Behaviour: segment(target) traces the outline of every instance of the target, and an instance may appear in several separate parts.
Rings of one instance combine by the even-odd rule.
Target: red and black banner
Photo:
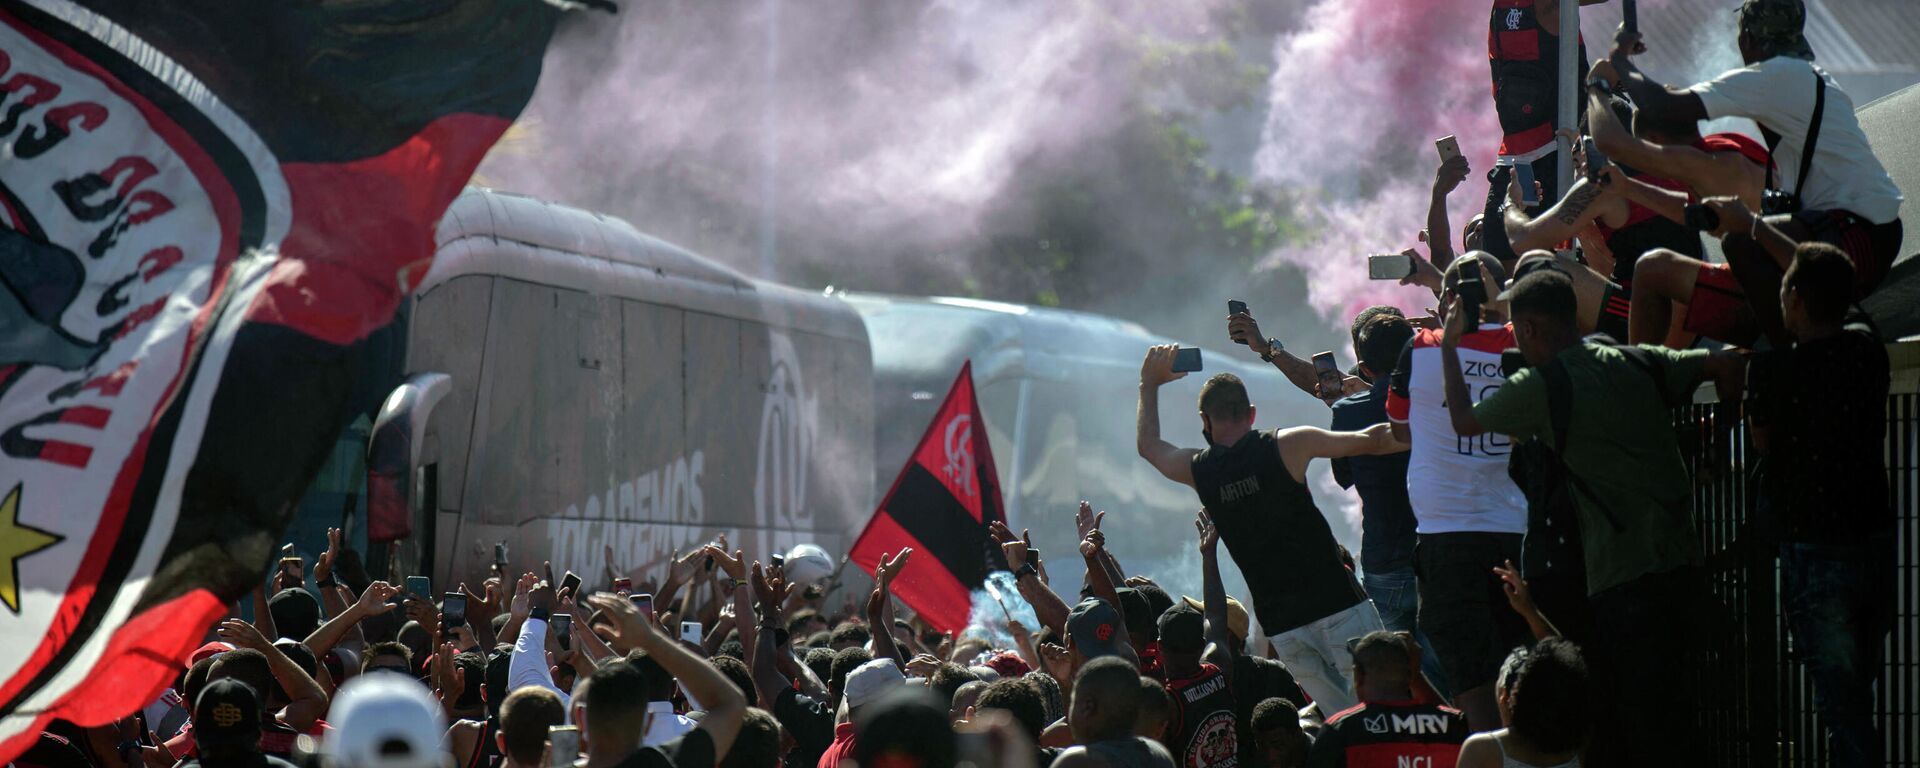
[[[1003,559],[988,533],[989,523],[1004,520],[1001,493],[984,422],[975,393],[969,362],[964,365],[924,436],[850,552],[850,560],[872,574],[883,556],[909,546],[916,550],[891,590],[935,629],[944,633],[965,627],[971,612],[973,591],[980,588],[988,572],[1003,567]]]
[[[21,752],[52,717],[95,726],[155,699],[227,604],[258,584],[297,501],[333,446],[368,333],[385,325],[432,259],[434,224],[532,93],[560,8],[542,0],[251,2],[235,0],[0,0],[0,319],[0,763]]]

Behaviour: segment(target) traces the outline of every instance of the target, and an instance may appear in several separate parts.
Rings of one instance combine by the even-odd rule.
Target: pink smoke
[[[1474,171],[1449,198],[1451,232],[1434,234],[1458,245],[1458,231],[1482,205],[1486,191],[1485,173],[1498,149],[1499,131],[1491,100],[1486,46],[1487,3],[1432,0],[1395,3],[1362,3],[1323,0],[1302,14],[1302,27],[1276,41],[1269,113],[1254,171],[1259,182],[1298,191],[1297,213],[1312,233],[1273,252],[1266,265],[1291,264],[1306,273],[1313,308],[1340,325],[1362,306],[1385,302],[1416,313],[1434,302],[1426,291],[1368,279],[1363,255],[1413,247],[1425,220],[1433,174],[1438,162],[1434,139],[1455,134]]]

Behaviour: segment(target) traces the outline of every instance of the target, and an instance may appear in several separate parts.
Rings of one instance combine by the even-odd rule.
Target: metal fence
[[[1695,680],[1701,705],[1697,724],[1715,766],[1824,766],[1830,764],[1824,731],[1814,708],[1812,685],[1796,655],[1779,606],[1779,564],[1772,549],[1753,545],[1748,522],[1753,506],[1748,471],[1755,453],[1733,407],[1705,400],[1676,414],[1696,483],[1694,510],[1715,601],[1709,616],[1704,616],[1706,655]],[[1887,469],[1898,521],[1894,627],[1881,649],[1884,668],[1876,690],[1875,712],[1889,766],[1920,768],[1920,379],[1920,341],[1890,345],[1895,371],[1888,407]]]

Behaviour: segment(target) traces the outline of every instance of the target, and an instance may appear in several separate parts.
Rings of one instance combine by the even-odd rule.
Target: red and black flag
[[[538,0],[360,0],[352,3],[218,0],[0,0],[0,425],[0,763],[26,748],[50,718],[99,725],[153,700],[225,606],[258,584],[297,500],[333,445],[368,333],[385,325],[432,260],[434,224],[530,97],[563,3]]]
[[[972,592],[980,588],[988,571],[1002,566],[1003,559],[988,533],[989,523],[1004,520],[1000,487],[968,363],[963,368],[910,459],[850,551],[850,560],[871,574],[883,556],[909,546],[917,550],[893,584],[892,591],[938,631],[947,632],[965,627],[971,614]]]

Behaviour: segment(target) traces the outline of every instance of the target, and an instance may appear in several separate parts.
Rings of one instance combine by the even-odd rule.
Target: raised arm
[[[891,658],[904,669],[906,659],[900,652],[892,635],[892,626],[886,619],[886,606],[890,598],[890,585],[900,572],[913,552],[912,548],[904,548],[895,554],[883,555],[875,570],[875,586],[868,599],[865,612],[868,619],[873,655],[874,659]]]
[[[1029,533],[1023,529],[1021,537],[1016,538],[1004,524],[996,521],[990,529],[996,541],[1000,543],[1003,554],[1009,566],[1015,569],[1016,586],[1020,594],[1034,609],[1036,617],[1043,626],[1052,628],[1057,632],[1065,633],[1065,622],[1070,610],[1061,599],[1038,575],[1038,570],[1030,571],[1024,567],[1031,546]]]
[[[1233,641],[1228,617],[1227,596],[1217,557],[1219,534],[1207,511],[1203,509],[1198,513],[1195,523],[1198,532],[1203,574],[1203,594],[1207,645],[1202,659],[1227,670],[1239,651]]]
[[[276,683],[284,690],[289,700],[281,715],[282,721],[299,731],[307,731],[326,713],[330,700],[319,684],[252,625],[237,619],[227,619],[219,626],[218,634],[222,639],[238,647],[255,649],[265,655]]]
[[[1606,190],[1582,176],[1576,180],[1566,195],[1538,217],[1530,217],[1523,206],[1516,204],[1506,206],[1503,222],[1514,252],[1519,253],[1536,249],[1552,249],[1554,245],[1569,239],[1592,224],[1604,211],[1609,198]],[[1510,189],[1510,198],[1518,194],[1519,174],[1514,174]]]
[[[1473,414],[1472,399],[1462,371],[1457,350],[1458,341],[1465,331],[1465,315],[1460,298],[1456,296],[1448,309],[1447,324],[1441,345],[1444,386],[1449,415],[1455,433],[1462,437],[1472,437],[1482,434],[1486,431]]]
[[[625,651],[641,649],[681,684],[690,699],[697,700],[705,706],[705,713],[697,726],[713,740],[714,755],[727,755],[739,731],[747,706],[742,691],[710,664],[694,655],[675,640],[665,635],[650,617],[644,616],[631,601],[610,593],[600,593],[588,598],[591,603],[614,621],[617,633],[615,649]]]
[[[1191,463],[1198,450],[1178,448],[1161,438],[1158,398],[1159,387],[1186,374],[1172,372],[1172,358],[1178,345],[1162,345],[1149,348],[1142,366],[1136,424],[1137,451],[1164,476],[1172,480],[1191,486],[1193,482]]]
[[[779,652],[775,640],[784,622],[783,608],[787,594],[794,588],[778,579],[770,579],[760,564],[756,562],[751,568],[750,579],[755,598],[759,606],[758,613],[760,630],[757,634],[755,648],[749,659],[749,668],[761,698],[760,706],[772,712],[778,692],[792,687],[791,680],[778,669],[776,658]]]
[[[1655,143],[1633,135],[1615,116],[1604,95],[1597,89],[1589,88],[1587,116],[1591,135],[1597,148],[1612,162],[1677,181],[1704,195],[1734,193],[1751,206],[1758,206],[1765,183],[1765,169],[1748,161],[1737,153],[1704,151],[1689,145]]]
[[[558,694],[563,702],[569,701],[568,693],[559,689],[553,680],[546,658],[546,642],[548,634],[548,619],[555,603],[554,587],[543,580],[527,593],[527,615],[520,624],[509,664],[509,689],[533,686],[545,688]]]
[[[1228,319],[1228,331],[1230,340],[1245,343],[1253,353],[1271,358],[1271,364],[1285,376],[1289,382],[1307,394],[1317,396],[1317,373],[1309,361],[1300,359],[1283,349],[1275,349],[1268,337],[1263,335],[1256,320],[1246,313],[1231,315]]]
[[[1382,423],[1357,432],[1336,432],[1314,427],[1297,427],[1281,430],[1277,435],[1278,450],[1280,457],[1297,481],[1305,482],[1307,466],[1314,458],[1340,458],[1354,456],[1389,454],[1409,450],[1410,445],[1397,439],[1391,425]]]
[[[323,658],[355,629],[359,622],[370,616],[384,614],[394,608],[387,601],[397,593],[397,589],[382,580],[371,584],[355,603],[330,618],[305,639],[305,643],[317,658]]]
[[[1628,32],[1623,28],[1616,32],[1613,47],[1607,59],[1594,65],[1589,74],[1613,81],[1615,91],[1625,93],[1631,97],[1637,109],[1649,110],[1667,115],[1673,120],[1691,122],[1709,119],[1705,106],[1697,94],[1687,89],[1666,86],[1645,75],[1631,60],[1631,55],[1646,51],[1640,34]]]
[[[1447,206],[1447,198],[1471,172],[1470,164],[1464,156],[1457,156],[1444,162],[1437,168],[1431,192],[1429,210],[1426,218],[1427,238],[1432,264],[1443,271],[1455,256],[1452,243],[1452,233]]]

